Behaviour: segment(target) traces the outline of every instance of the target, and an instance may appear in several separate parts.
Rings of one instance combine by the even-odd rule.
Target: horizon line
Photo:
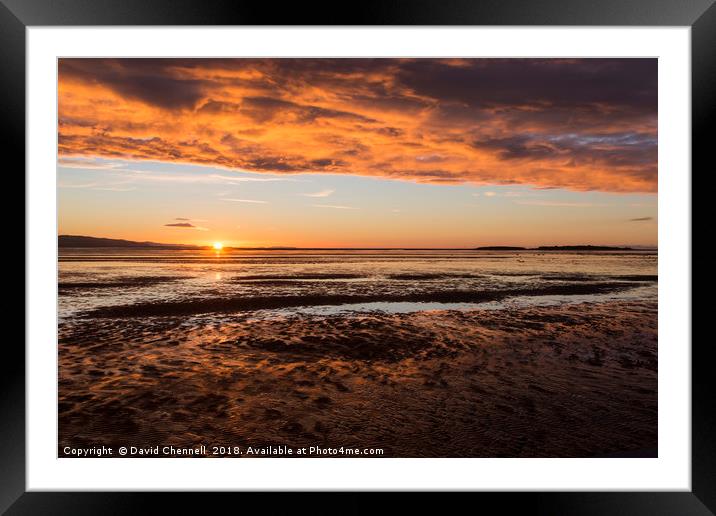
[[[388,247],[382,247],[370,246],[366,247],[350,246],[327,247],[311,246],[307,247],[276,245],[272,246],[254,246],[248,247],[224,246],[222,250],[357,250],[456,250],[490,250],[501,251],[534,250],[548,250],[552,248],[609,248],[615,250],[658,250],[658,245],[624,244],[615,245],[595,244],[554,244],[546,245],[542,244],[537,246],[501,245],[488,245],[465,247],[431,247],[427,246],[411,247],[406,246]],[[211,245],[187,244],[172,244],[147,241],[136,241],[124,239],[78,235],[58,235],[58,239],[64,237],[103,240],[115,240],[119,242],[129,242],[136,245],[130,246],[136,248],[142,247],[149,248],[156,248],[160,247],[173,248],[213,249]],[[128,246],[96,245],[90,247],[103,248],[129,247]],[[61,246],[57,247],[74,248],[87,248],[87,246]]]

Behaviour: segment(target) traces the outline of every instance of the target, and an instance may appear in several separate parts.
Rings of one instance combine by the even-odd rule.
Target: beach
[[[382,457],[568,457],[655,456],[657,447],[657,252],[590,253],[451,251],[234,252],[87,250],[61,250],[59,268],[59,338],[58,361],[59,457],[66,447],[172,446],[177,447],[291,447],[380,449]]]

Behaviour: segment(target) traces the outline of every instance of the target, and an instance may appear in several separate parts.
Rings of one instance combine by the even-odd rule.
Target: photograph
[[[57,458],[658,458],[658,64],[656,57],[394,57],[282,57],[57,58]]]

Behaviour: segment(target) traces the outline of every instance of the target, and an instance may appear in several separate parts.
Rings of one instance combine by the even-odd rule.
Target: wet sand
[[[439,311],[392,314],[378,312],[335,315],[286,314],[262,319],[252,308],[221,319],[201,316],[202,310],[182,310],[183,305],[158,302],[157,317],[146,317],[149,302],[132,312],[95,312],[91,318],[76,318],[59,326],[59,456],[65,446],[225,445],[230,446],[351,446],[383,448],[385,457],[569,457],[654,455],[657,447],[657,303],[653,301],[615,301],[499,310]],[[609,282],[598,288],[618,288]],[[237,310],[238,299],[227,310]]]
[[[86,312],[83,317],[92,318],[129,318],[153,316],[168,316],[245,311],[266,310],[308,306],[333,306],[376,302],[393,303],[405,302],[416,303],[481,303],[525,296],[569,296],[602,294],[629,290],[640,285],[640,282],[622,281],[575,283],[561,285],[495,290],[433,290],[397,293],[340,294],[316,293],[301,293],[292,295],[246,296],[185,299],[178,301],[147,302],[103,307]],[[276,286],[275,282],[284,280],[272,280],[271,286]]]
[[[66,282],[60,281],[58,284],[58,294],[63,295],[76,293],[80,294],[89,289],[116,289],[157,285],[168,282],[176,281],[186,278],[183,276],[147,276],[131,277],[119,277],[111,281],[107,281],[101,282],[97,281],[89,282],[77,282],[79,281]]]

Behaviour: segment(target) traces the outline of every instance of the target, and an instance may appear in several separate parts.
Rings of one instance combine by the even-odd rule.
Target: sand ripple
[[[82,446],[152,444],[187,446],[197,444],[382,447],[391,457],[552,457],[597,456],[657,449],[657,307],[654,301],[567,305],[525,309],[421,312],[397,315],[369,313],[326,316],[294,314],[261,320],[241,311],[222,321],[197,315],[179,316],[173,310],[130,321],[121,318],[79,319],[60,324],[59,383],[59,445]]]

